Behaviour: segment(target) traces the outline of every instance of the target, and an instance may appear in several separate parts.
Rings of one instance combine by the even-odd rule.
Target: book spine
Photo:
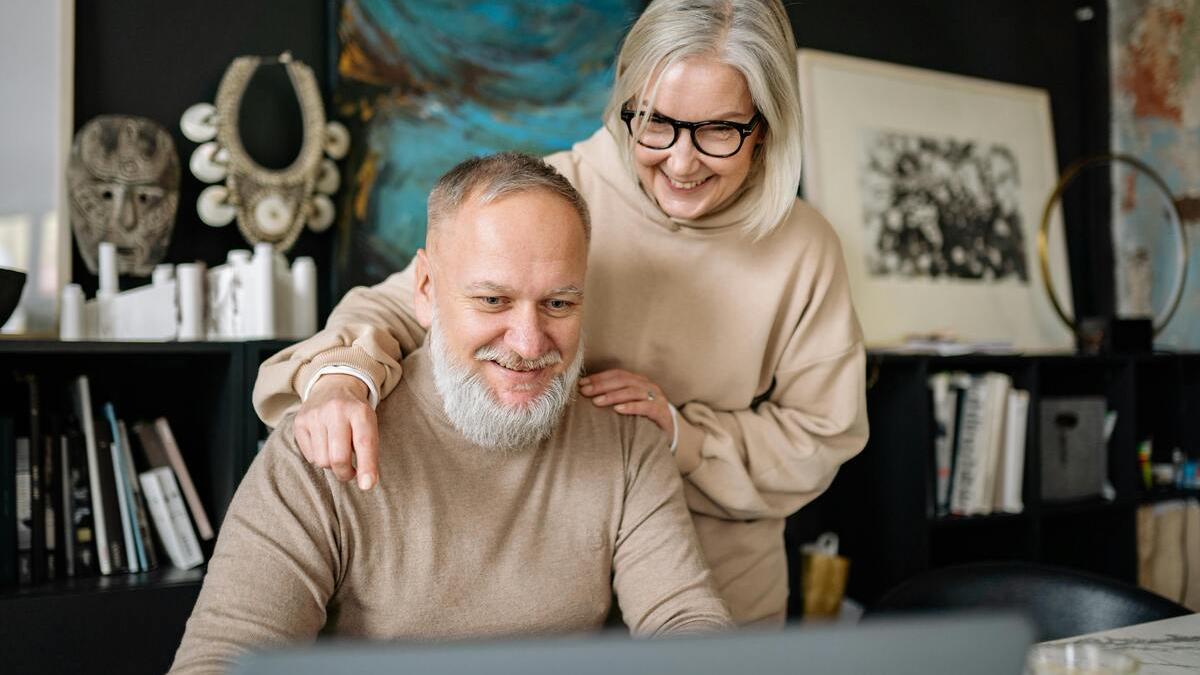
[[[61,571],[59,540],[60,529],[59,524],[59,499],[57,465],[58,452],[55,434],[45,434],[43,438],[42,505],[44,511],[40,522],[43,526],[45,554],[44,558],[43,579],[57,579]]]
[[[982,451],[982,440],[984,408],[984,388],[981,380],[974,378],[966,393],[960,429],[954,481],[955,485],[951,499],[950,512],[955,515],[973,515],[982,489],[981,485],[984,469]]]
[[[161,441],[163,449],[179,481],[180,488],[192,513],[200,537],[205,540],[212,540],[214,533],[201,501],[192,481],[183,459],[182,454],[166,419],[161,417],[155,420],[155,426]]]
[[[58,473],[59,483],[59,527],[57,531],[61,544],[60,555],[62,563],[61,568],[66,577],[76,577],[76,569],[75,530],[73,521],[72,476],[72,468],[68,437],[65,433],[57,437],[59,453],[59,469]]]
[[[167,470],[160,473],[160,483],[163,489],[164,497],[171,515],[173,528],[178,537],[179,552],[184,565],[182,569],[189,569],[203,563],[204,559],[196,534],[188,515],[187,510],[173,471],[167,467],[163,467]]]
[[[132,494],[133,510],[135,525],[135,537],[139,547],[140,563],[144,571],[156,568],[158,563],[150,533],[150,523],[144,504],[144,500],[134,464],[131,446],[131,440],[126,426],[123,420],[117,419],[117,425],[123,453],[122,459],[126,472],[125,476]]]
[[[184,563],[179,551],[178,536],[173,529],[171,516],[155,469],[138,474],[149,512],[163,547],[172,565],[177,568],[184,569]]]
[[[78,577],[97,572],[98,558],[94,525],[93,497],[88,469],[87,452],[82,432],[73,429],[68,431],[67,439],[71,460],[71,507],[69,511],[74,540],[74,565]]]
[[[106,403],[104,407],[105,414],[109,422],[112,440],[110,447],[112,468],[117,500],[119,516],[122,528],[129,572],[141,572],[140,559],[137,549],[132,521],[132,500],[130,496],[126,470],[124,470],[120,445],[119,433],[114,412],[111,403]]]
[[[130,552],[126,549],[121,527],[121,516],[113,467],[111,443],[106,437],[97,436],[97,452],[100,457],[97,470],[100,476],[100,507],[96,510],[102,513],[103,519],[110,529],[107,543],[107,547],[111,573],[115,573],[128,570],[127,555]],[[97,432],[101,431],[97,426]]]
[[[0,417],[0,586],[14,585],[17,581],[17,540],[16,455],[13,420],[9,417]]]
[[[24,436],[16,439],[15,479],[17,546],[17,582],[23,584],[33,584],[32,545],[32,505],[30,440]]]
[[[30,448],[31,531],[32,537],[31,550],[32,582],[36,584],[45,580],[47,567],[46,554],[46,517],[44,468],[45,464],[45,443],[43,439],[39,389],[36,377],[26,374],[25,379],[28,387],[30,426],[29,444]]]
[[[114,570],[110,544],[108,524],[105,517],[103,481],[101,471],[102,457],[96,436],[90,393],[90,385],[87,376],[79,376],[75,382],[74,392],[76,413],[84,438],[91,503],[91,511],[95,540],[98,567],[101,574],[111,574]]]

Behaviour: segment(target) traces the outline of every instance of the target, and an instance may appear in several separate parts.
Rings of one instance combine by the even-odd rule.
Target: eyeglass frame
[[[740,123],[724,120],[707,120],[695,122],[685,122],[657,113],[650,113],[649,118],[653,121],[657,120],[670,124],[673,129],[673,137],[670,143],[662,147],[655,147],[647,145],[636,139],[635,133],[632,127],[632,121],[637,115],[644,114],[629,108],[623,108],[620,112],[620,118],[625,122],[627,129],[639,145],[654,150],[666,150],[671,148],[678,140],[680,129],[687,129],[690,134],[693,147],[700,153],[713,158],[728,158],[738,154],[744,145],[745,139],[754,132],[763,116],[757,111],[748,123]],[[739,143],[737,148],[728,154],[720,155],[705,151],[696,140],[696,130],[703,126],[717,124],[730,127],[739,132]]]

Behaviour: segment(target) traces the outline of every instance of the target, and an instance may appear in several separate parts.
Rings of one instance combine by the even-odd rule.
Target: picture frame
[[[915,337],[950,335],[959,341],[1026,352],[1072,351],[1074,334],[1060,322],[1045,291],[1038,254],[1038,231],[1044,206],[1056,183],[1057,172],[1049,96],[1044,90],[811,50],[798,51],[799,81],[805,122],[803,194],[833,225],[841,240],[854,302],[870,348],[898,347]],[[1070,284],[1061,214],[1056,207],[1051,220],[1049,258],[1054,285],[1070,312]]]

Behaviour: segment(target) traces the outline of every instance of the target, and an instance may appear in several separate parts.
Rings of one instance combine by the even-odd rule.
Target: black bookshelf
[[[13,376],[26,372],[38,377],[43,410],[69,410],[69,383],[81,373],[89,377],[94,405],[111,400],[125,421],[167,417],[214,528],[219,527],[231,498],[267,431],[254,413],[251,401],[253,382],[261,362],[290,343],[282,341],[172,343],[144,342],[76,342],[0,340],[0,414],[15,417],[29,413],[22,383]],[[59,579],[32,586],[0,587],[0,644],[13,659],[5,662],[4,671],[27,673],[87,672],[162,673],[169,667],[203,580],[203,568],[179,572],[163,562],[159,569],[143,573]],[[211,554],[212,542],[203,544],[206,556]]]
[[[791,561],[792,588],[800,588],[798,547],[826,530],[839,533],[843,554],[852,559],[847,595],[869,606],[888,589],[920,571],[956,563],[985,560],[1022,560],[1065,565],[1136,583],[1136,511],[1141,504],[1198,495],[1197,490],[1145,489],[1137,464],[1137,446],[1142,439],[1154,439],[1153,462],[1169,462],[1172,448],[1179,447],[1195,459],[1200,451],[1200,391],[1200,353],[1160,353],[1132,356],[1022,355],[968,355],[951,357],[874,352],[869,354],[867,378],[871,438],[863,453],[846,464],[829,490],[789,520],[786,535]],[[926,384],[930,375],[942,371],[1002,372],[1012,376],[1015,387],[1030,391],[1022,513],[963,517],[935,515],[933,505],[933,421],[931,396]],[[1040,499],[1038,403],[1049,396],[1102,396],[1119,415],[1108,447],[1108,475],[1117,495],[1110,502],[1100,498],[1049,504]],[[796,616],[803,605],[794,592],[789,612]]]

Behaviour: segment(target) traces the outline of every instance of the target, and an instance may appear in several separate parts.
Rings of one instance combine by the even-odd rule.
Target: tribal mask
[[[159,124],[144,118],[119,115],[107,115],[93,118],[76,133],[67,172],[72,225],[81,256],[92,274],[98,272],[98,246],[103,241],[116,245],[119,273],[147,277],[165,254],[173,228],[179,197],[180,175],[179,161],[172,138]]]

